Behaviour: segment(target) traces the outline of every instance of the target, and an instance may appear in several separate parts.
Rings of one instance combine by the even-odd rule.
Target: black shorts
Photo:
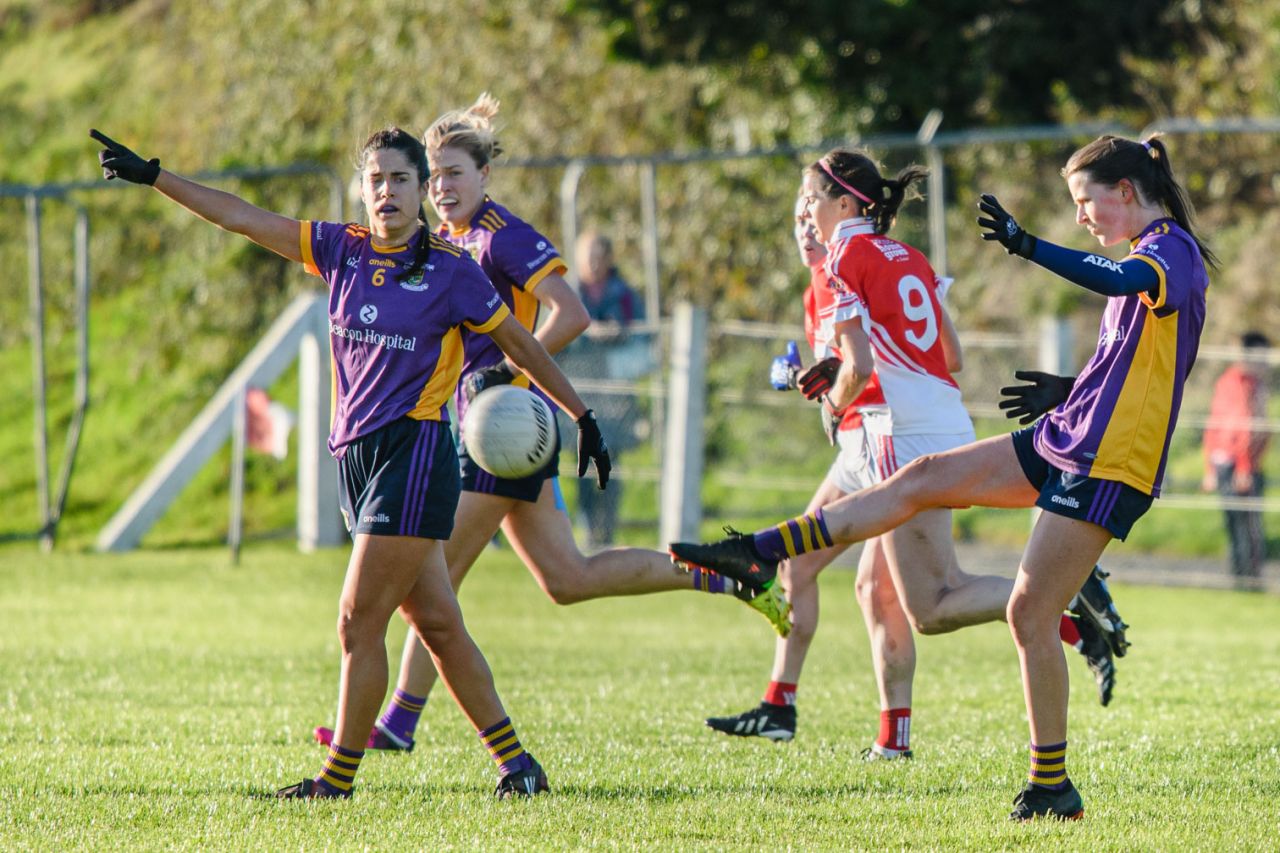
[[[1013,444],[1023,471],[1032,485],[1041,491],[1035,506],[1054,514],[1085,521],[1101,526],[1122,542],[1126,538],[1135,522],[1149,509],[1153,501],[1152,497],[1122,482],[1092,478],[1059,469],[1039,455],[1033,445],[1034,425],[1012,432]]]
[[[558,431],[555,432],[556,444],[548,463],[533,474],[523,478],[513,479],[501,478],[484,470],[471,458],[466,449],[465,443],[460,443],[458,450],[458,459],[461,471],[463,491],[495,495],[531,503],[536,503],[546,480],[554,478],[558,475],[560,443]]]
[[[352,442],[338,460],[340,508],[350,534],[395,535],[447,540],[451,534],[460,492],[460,479],[454,442],[449,424],[441,421],[421,421],[404,417]]]

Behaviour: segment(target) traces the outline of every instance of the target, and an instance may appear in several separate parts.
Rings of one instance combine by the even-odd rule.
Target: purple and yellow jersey
[[[329,287],[329,328],[333,365],[334,401],[329,450],[339,457],[347,444],[404,416],[420,420],[448,420],[446,403],[456,387],[462,367],[463,329],[481,334],[493,329],[510,313],[478,265],[456,246],[429,233],[430,253],[422,273],[402,282],[401,273],[413,263],[415,248],[403,246],[384,249],[373,246],[368,228],[354,224],[302,221],[300,243],[305,270],[324,279]]]
[[[1158,496],[1166,465],[1168,449],[1181,403],[1184,383],[1194,364],[1205,316],[1208,274],[1195,240],[1172,219],[1159,219],[1133,240],[1127,261],[1139,260],[1152,266],[1159,280],[1155,289],[1133,295],[1110,297],[1102,320],[1097,350],[1079,375],[1067,400],[1036,425],[1035,449],[1043,457],[1061,469],[1094,478],[1121,482],[1152,496]]]
[[[567,266],[552,243],[528,224],[486,196],[465,229],[455,230],[443,225],[439,233],[451,242],[466,249],[476,260],[516,319],[530,332],[535,330],[540,305],[533,290],[549,275],[566,273]],[[503,352],[487,335],[464,333],[464,353],[462,375],[496,364],[504,358]],[[459,391],[455,399],[459,420],[463,419],[466,407],[464,395]],[[528,377],[517,375],[514,384],[529,388]],[[555,409],[555,404],[535,386],[535,391]]]

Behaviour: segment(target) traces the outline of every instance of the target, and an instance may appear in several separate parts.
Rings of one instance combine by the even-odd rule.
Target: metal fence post
[[[328,333],[327,301],[318,297],[312,311],[311,332],[303,336],[299,344],[299,376],[297,538],[299,550],[307,554],[319,547],[340,545],[345,537],[339,521],[336,472],[327,448],[328,427],[331,407],[327,357]]]
[[[247,386],[241,386],[236,394],[231,418],[231,465],[229,495],[230,505],[227,541],[231,552],[232,565],[239,565],[242,539],[245,467],[245,449],[247,421]]]
[[[642,243],[644,264],[646,318],[656,323],[660,315],[660,272],[658,211],[656,181],[656,164],[651,160],[640,165],[643,239]]]
[[[329,176],[330,180],[330,214],[335,222],[345,222],[346,185],[342,177],[336,172],[331,172]]]
[[[702,516],[701,493],[704,458],[704,424],[706,389],[706,340],[707,318],[706,310],[681,301],[674,309],[672,323],[672,340],[665,443],[661,485],[660,549],[673,540],[697,539]]]
[[[35,193],[25,196],[28,224],[29,274],[29,297],[33,363],[33,392],[35,415],[33,439],[36,458],[37,498],[39,505],[40,528],[39,535],[42,549],[47,552],[52,550],[53,543],[51,517],[47,433],[47,389],[44,340],[45,320],[43,297],[43,276],[41,246],[41,200]]]
[[[49,536],[51,546],[64,511],[89,404],[89,275],[89,237],[90,225],[88,213],[83,207],[76,206],[76,221],[74,235],[74,287],[76,300],[77,360],[75,379],[75,407],[66,438],[65,450],[55,498],[51,508]]]
[[[656,181],[656,163],[651,160],[640,165],[645,289],[645,319],[655,330],[651,340],[651,350],[656,363],[660,363],[661,355],[660,319],[661,315],[661,278],[658,209]],[[649,382],[653,424],[661,424],[665,422],[666,409],[665,400],[661,393],[661,371],[655,371]],[[663,437],[660,430],[653,429],[650,440],[656,456],[663,453]]]
[[[930,259],[933,269],[940,275],[947,275],[947,243],[945,213],[945,166],[941,150],[933,141],[943,117],[941,110],[933,109],[926,116],[918,132],[918,141],[925,149],[928,172],[928,220]]]
[[[1071,326],[1065,317],[1046,315],[1041,318],[1040,325],[1038,360],[1040,370],[1055,375],[1074,375],[1073,356],[1074,343]]]
[[[564,259],[568,268],[565,278],[575,292],[579,292],[579,284],[575,254],[578,231],[577,198],[580,181],[585,171],[585,165],[581,161],[575,160],[568,163],[560,183],[559,194],[561,213],[561,255]]]

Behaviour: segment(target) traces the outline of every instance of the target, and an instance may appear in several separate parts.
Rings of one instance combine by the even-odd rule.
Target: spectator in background
[[[1245,357],[1227,367],[1216,382],[1204,442],[1205,472],[1203,487],[1205,491],[1215,491],[1226,497],[1259,497],[1264,489],[1261,462],[1269,440],[1269,433],[1259,424],[1266,416],[1268,390],[1265,380],[1265,365],[1257,353],[1270,347],[1270,341],[1260,332],[1249,331],[1240,338]],[[1237,509],[1228,504],[1224,509],[1226,529],[1229,537],[1231,574],[1238,578],[1258,578],[1266,552],[1261,513],[1254,509]]]
[[[592,320],[619,324],[620,328],[600,330],[603,334],[611,336],[624,335],[626,326],[635,321],[644,320],[644,305],[628,283],[620,276],[614,263],[612,240],[595,229],[590,229],[579,236],[576,246],[576,263],[580,285],[580,295]],[[601,339],[600,334],[592,336]]]
[[[650,362],[646,341],[631,340],[628,328],[632,323],[644,319],[644,303],[615,267],[612,241],[594,228],[580,234],[576,245],[575,260],[580,286],[580,296],[593,323],[573,347],[575,356],[602,378],[630,380],[645,372]],[[587,525],[587,546],[594,548],[613,544],[621,485],[615,481],[614,488],[607,491],[578,488],[577,508]],[[595,407],[616,453],[634,442],[635,422],[639,414],[633,396],[611,395]]]

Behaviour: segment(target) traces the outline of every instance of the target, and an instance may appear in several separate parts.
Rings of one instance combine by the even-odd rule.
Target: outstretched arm
[[[986,218],[978,218],[977,223],[984,230],[983,239],[999,241],[1010,254],[1017,254],[1034,262],[1078,285],[1106,296],[1131,295],[1158,289],[1161,275],[1151,261],[1140,257],[1133,257],[1117,262],[1095,254],[1068,249],[1035,237],[1023,229],[992,194],[983,194],[978,206]]]
[[[98,157],[107,180],[119,178],[134,183],[147,184],[198,216],[226,230],[240,234],[290,260],[301,262],[300,221],[256,207],[233,194],[199,184],[162,169],[158,159],[146,160],[125,146],[96,130],[90,130],[90,136],[104,146]]]
[[[1035,263],[1082,287],[1106,296],[1122,296],[1157,290],[1160,284],[1159,275],[1149,261],[1138,257],[1132,257],[1116,262],[1102,256],[1070,249],[1038,239],[1030,259]]]
[[[243,235],[258,244],[292,261],[301,262],[300,221],[257,207],[230,193],[202,185],[162,169],[155,184],[155,189],[198,216],[228,231]]]

